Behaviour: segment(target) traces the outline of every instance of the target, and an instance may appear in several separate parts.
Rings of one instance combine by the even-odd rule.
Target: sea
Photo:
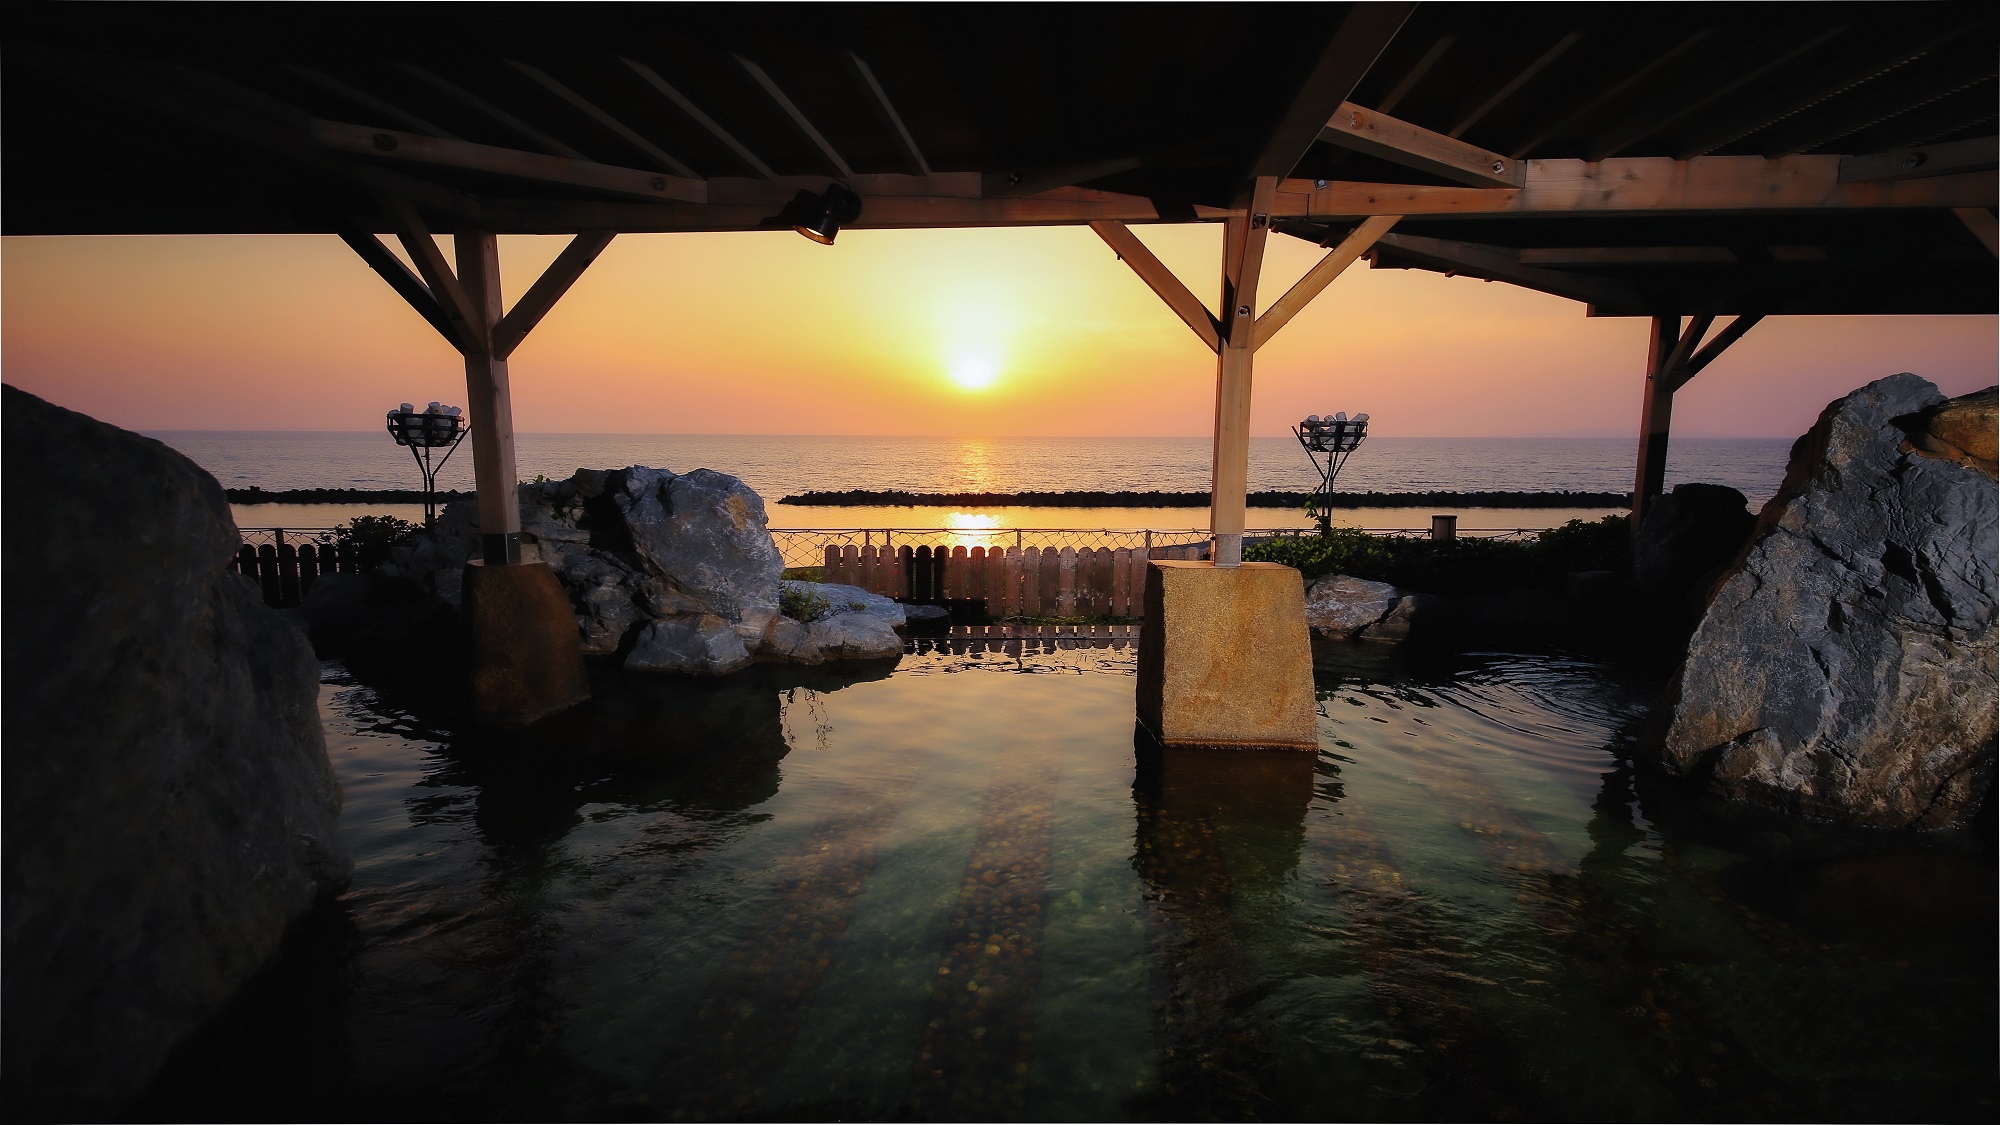
[[[1211,469],[1208,437],[942,437],[523,433],[515,438],[519,478],[566,478],[578,469],[645,465],[682,472],[704,467],[735,474],[765,498],[775,527],[945,526],[951,508],[854,509],[782,504],[780,498],[814,490],[906,490],[916,492],[998,492],[1094,490],[1205,491]],[[1506,438],[1378,437],[1351,454],[1336,479],[1340,490],[1392,492],[1507,490],[1625,492],[1632,486],[1635,443],[1631,437]],[[382,432],[155,431],[150,433],[211,472],[225,487],[402,489],[421,487],[413,457]],[[1667,484],[1701,480],[1743,491],[1754,510],[1770,498],[1782,480],[1791,441],[1783,438],[1682,438],[1670,445]],[[1202,509],[1035,509],[993,510],[998,527],[1190,526],[1207,522]],[[1248,486],[1253,490],[1312,490],[1317,474],[1292,436],[1252,438]],[[327,526],[364,511],[408,516],[414,505],[239,505],[241,526]],[[1548,526],[1604,509],[1493,509],[1466,511],[1460,526]],[[1341,515],[1356,526],[1427,526],[1430,507],[1363,510]],[[438,477],[440,489],[472,489],[472,450],[466,445],[447,461]],[[1259,509],[1250,514],[1255,526],[1291,526],[1304,521],[1301,513]]]

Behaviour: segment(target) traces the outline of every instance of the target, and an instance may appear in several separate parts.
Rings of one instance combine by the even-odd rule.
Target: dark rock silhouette
[[[192,462],[163,445],[6,387],[4,391],[4,459],[12,530],[5,541],[4,982],[5,1097],[11,1114],[93,1120],[112,1116],[151,1078],[174,1044],[210,1018],[277,952],[288,926],[345,881],[351,866],[337,833],[338,787],[326,756],[317,705],[319,667],[303,634],[264,606],[254,585],[224,569],[240,541],[220,486]]]

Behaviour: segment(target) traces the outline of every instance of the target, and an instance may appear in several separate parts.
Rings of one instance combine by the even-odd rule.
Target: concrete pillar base
[[[574,707],[590,697],[574,611],[552,568],[540,563],[491,566],[475,560],[464,569],[463,609],[470,629],[473,707],[480,723],[510,726],[526,725]]]
[[[1144,619],[1138,656],[1137,721],[1163,748],[1264,749],[1316,750],[1314,683],[1302,577],[1295,569],[1271,563],[1244,563],[1236,567],[1218,567],[1207,561],[1152,561],[1147,570]]]

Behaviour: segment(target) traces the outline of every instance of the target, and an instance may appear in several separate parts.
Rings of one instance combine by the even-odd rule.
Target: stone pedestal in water
[[[1165,748],[1270,749],[1316,750],[1314,684],[1302,578],[1297,570],[1272,563],[1249,563],[1221,569],[1206,561],[1153,561],[1147,571],[1144,620],[1138,657],[1137,712],[1138,722]]]

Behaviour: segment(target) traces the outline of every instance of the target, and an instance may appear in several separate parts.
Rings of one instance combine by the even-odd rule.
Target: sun
[[[969,357],[957,361],[950,370],[949,377],[952,382],[962,389],[970,391],[979,391],[987,389],[996,381],[998,374],[996,365],[990,360],[983,357]]]

